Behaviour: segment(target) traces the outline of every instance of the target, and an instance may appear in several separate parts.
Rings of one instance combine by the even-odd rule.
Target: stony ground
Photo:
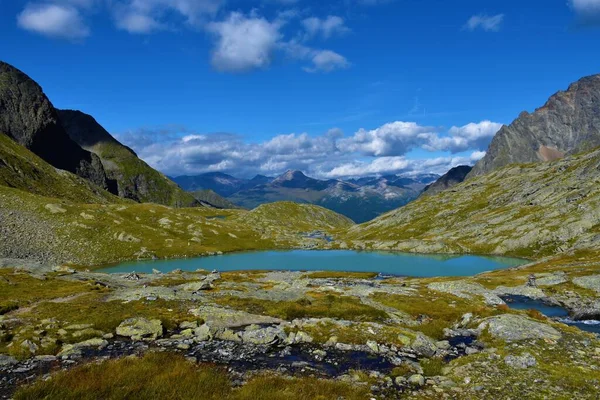
[[[534,311],[518,311],[508,308],[502,299],[509,295],[523,295],[567,308],[573,317],[589,319],[600,317],[600,268],[595,255],[572,254],[513,269],[488,273],[469,278],[445,278],[429,279],[377,277],[372,274],[328,272],[239,272],[215,273],[204,271],[141,275],[110,275],[15,260],[3,260],[0,278],[0,392],[5,398],[24,385],[85,362],[162,351],[179,353],[194,362],[228,365],[234,384],[243,385],[257,372],[268,370],[284,376],[314,376],[368,389],[371,398],[597,398],[600,382],[600,341],[597,336],[548,318]],[[535,273],[538,288],[526,285],[529,274]]]

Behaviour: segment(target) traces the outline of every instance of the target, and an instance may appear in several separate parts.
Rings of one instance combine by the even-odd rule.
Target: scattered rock
[[[79,357],[85,349],[90,348],[94,348],[101,349],[107,346],[108,342],[105,340],[97,338],[93,338],[79,343],[73,344],[65,344],[57,356],[66,358],[71,357]]]
[[[592,276],[587,276],[579,277],[575,278],[572,280],[574,284],[583,288],[594,290],[600,293],[600,275],[590,275]]]
[[[49,212],[53,214],[62,213],[66,213],[67,210],[61,207],[60,205],[56,204],[46,204],[45,207]]]
[[[425,380],[423,376],[419,374],[413,374],[415,375],[411,375],[408,380],[409,384],[416,386],[422,386],[425,384]]]
[[[152,339],[162,336],[163,330],[161,321],[156,319],[152,320],[149,320],[145,318],[131,318],[124,321],[117,327],[116,331],[117,335],[128,337],[130,337],[134,340],[138,340],[143,338]]]
[[[509,355],[504,358],[505,364],[513,368],[520,369],[525,369],[536,366],[537,362],[535,358],[529,353],[525,353],[520,356]]]
[[[241,338],[243,342],[258,345],[270,345],[282,342],[286,340],[286,336],[284,331],[278,327],[271,327],[261,328],[256,325],[251,325],[244,330],[241,334]]]
[[[17,364],[18,362],[14,357],[3,354],[0,354],[0,368],[7,367]]]
[[[487,327],[490,334],[495,337],[508,341],[518,341],[532,339],[544,339],[557,340],[562,337],[561,333],[554,328],[548,325],[523,316],[510,314],[506,314],[498,316],[490,317],[485,320],[479,325],[478,329],[482,330]]]

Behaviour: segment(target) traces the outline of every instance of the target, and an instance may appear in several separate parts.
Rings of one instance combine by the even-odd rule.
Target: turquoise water
[[[561,322],[578,328],[585,331],[600,334],[600,321],[594,320],[590,320],[576,321],[569,318],[568,312],[565,308],[558,306],[545,304],[541,301],[522,296],[507,296],[502,298],[507,302],[507,305],[511,308],[521,310],[528,310],[533,309],[538,311],[547,317],[556,319]]]
[[[388,252],[365,252],[329,250],[320,251],[295,250],[291,251],[268,251],[235,253],[219,256],[182,259],[128,262],[115,266],[102,269],[98,272],[117,273],[125,273],[129,272],[150,273],[155,269],[165,273],[177,269],[193,271],[199,269],[225,271],[248,270],[331,271],[362,272],[375,272],[386,275],[421,277],[448,276],[468,276],[487,271],[518,266],[528,262],[524,260],[501,257],[488,257],[468,255],[458,256],[436,255],[422,255]]]

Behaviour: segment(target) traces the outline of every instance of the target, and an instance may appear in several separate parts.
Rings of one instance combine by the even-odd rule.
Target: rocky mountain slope
[[[39,157],[4,134],[0,133],[0,185],[21,190],[39,195],[87,203],[118,203],[124,201],[104,190],[98,186],[70,172],[55,168]]]
[[[473,168],[465,165],[452,168],[445,174],[433,183],[425,187],[421,195],[433,195],[450,188],[464,181],[466,177]]]
[[[511,124],[502,128],[494,137],[485,157],[478,162],[470,173],[469,177],[479,176],[509,164],[518,163],[525,163],[555,160],[570,155],[589,150],[600,145],[600,74],[583,78],[571,85],[568,90],[559,92],[552,96],[544,106],[531,113],[524,112]]]
[[[310,232],[319,229],[329,233],[349,226],[351,222],[344,217],[317,206],[288,203],[283,205],[273,204],[251,213],[245,210],[221,210],[205,207],[183,208],[172,208],[160,205],[128,202],[113,196],[116,204],[83,204],[78,202],[42,196],[0,185],[0,258],[16,258],[40,260],[47,262],[94,266],[126,260],[158,258],[174,258],[214,254],[220,252],[267,249],[281,249],[313,247],[325,244],[325,239],[307,237]]]
[[[469,253],[514,255],[536,258],[577,249],[593,249],[600,243],[600,148],[590,152],[552,162],[508,166],[483,176],[476,176],[448,190],[433,196],[425,196],[410,204],[367,223],[348,229],[345,246],[363,248],[388,249],[419,252]]]
[[[113,193],[117,193],[116,183],[107,178],[99,157],[83,149],[73,141],[69,137],[61,125],[57,112],[38,84],[22,72],[6,63],[0,61],[0,131],[31,151],[56,168],[71,172]]]
[[[144,203],[148,202],[178,207],[196,206],[200,204],[191,194],[186,192],[165,176],[152,168],[143,161],[139,159],[133,150],[123,145],[111,135],[91,116],[78,111],[70,110],[58,110],[60,121],[71,139],[84,149],[93,153],[99,157],[110,180],[116,182],[119,196],[125,198]]]
[[[213,191],[209,189],[204,190],[198,190],[191,193],[194,197],[197,200],[203,204],[222,209],[236,209],[241,208]]]

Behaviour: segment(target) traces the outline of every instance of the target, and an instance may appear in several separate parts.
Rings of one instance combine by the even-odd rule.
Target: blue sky
[[[248,177],[257,173],[273,175],[294,167],[319,177],[339,177],[391,173],[443,172],[451,166],[478,160],[501,124],[509,123],[523,110],[531,111],[545,102],[550,95],[583,76],[600,72],[600,0],[457,1],[427,0],[345,0],[324,2],[308,0],[0,0],[0,58],[18,67],[40,83],[56,107],[78,109],[91,114],[114,135],[133,148],[152,165],[171,175],[221,171]]]

